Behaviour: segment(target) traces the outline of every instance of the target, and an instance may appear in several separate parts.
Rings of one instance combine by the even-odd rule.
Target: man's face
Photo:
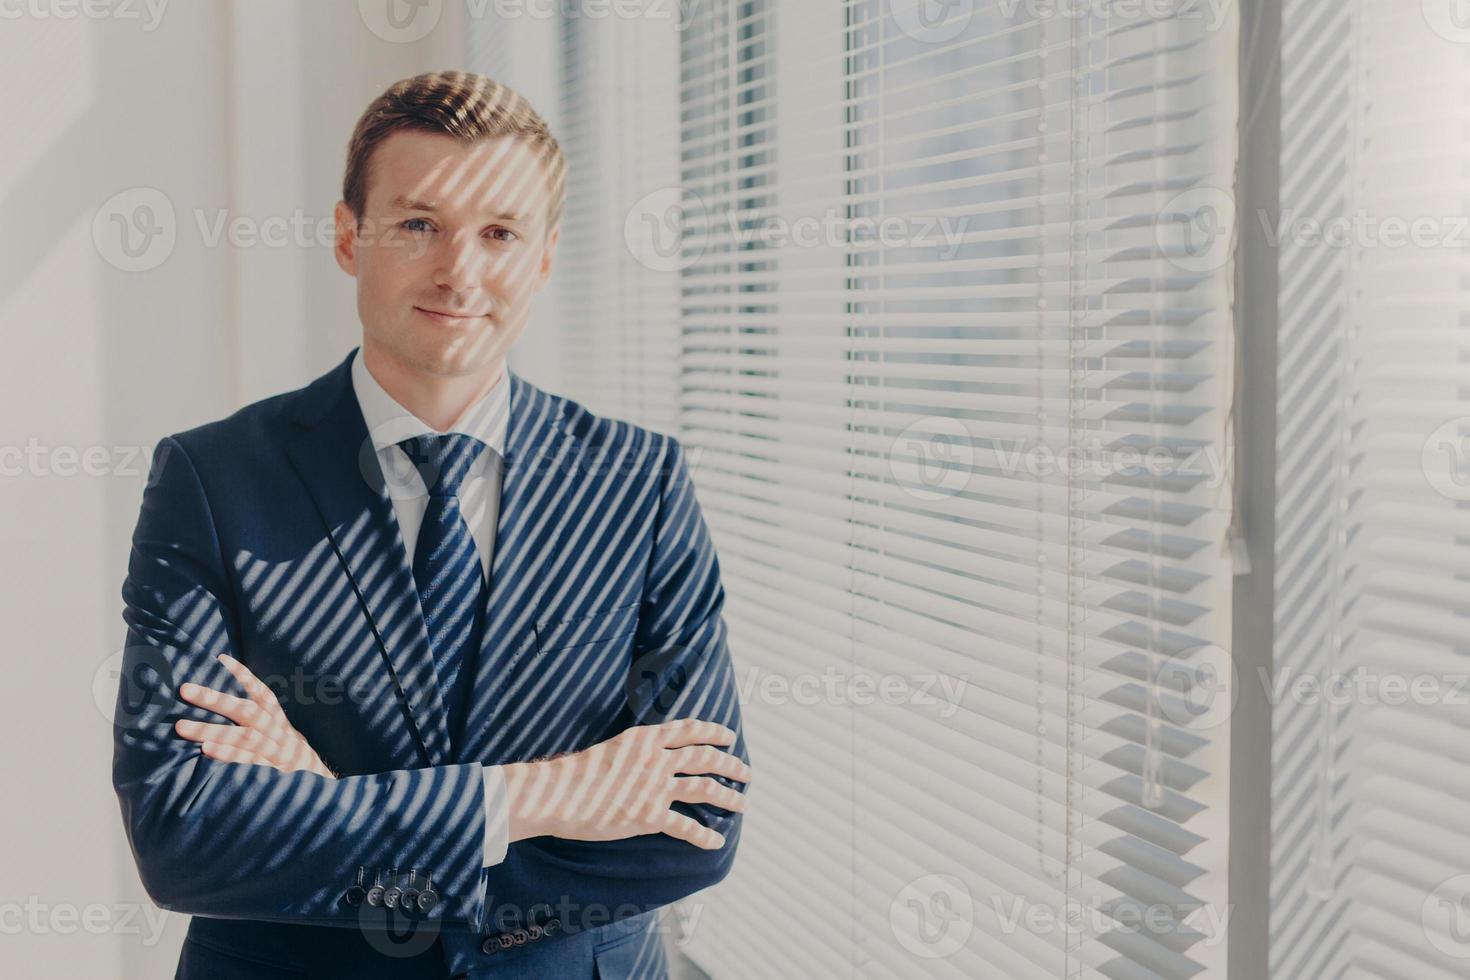
[[[357,279],[358,312],[364,328],[364,345],[373,347],[406,369],[447,378],[495,370],[524,329],[532,298],[548,280],[559,231],[546,227],[549,192],[544,167],[529,144],[516,138],[487,139],[468,146],[442,134],[400,130],[382,141],[371,156],[362,229],[344,203],[337,204],[337,259],[342,268]]]

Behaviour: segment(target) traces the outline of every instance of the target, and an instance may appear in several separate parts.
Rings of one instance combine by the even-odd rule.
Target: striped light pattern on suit
[[[511,405],[493,563],[462,739],[452,743],[426,624],[383,474],[350,387],[350,357],[313,384],[160,441],[141,509],[123,594],[128,632],[114,726],[114,784],[143,884],[160,907],[198,915],[189,928],[215,944],[272,945],[310,962],[372,964],[385,977],[413,961],[378,962],[360,914],[341,900],[361,869],[429,872],[442,901],[424,917],[452,973],[479,963],[479,934],[539,906],[556,907],[569,931],[665,905],[724,878],[740,837],[741,816],[709,805],[674,804],[727,838],[723,849],[707,852],[660,834],[606,843],[541,838],[513,843],[504,862],[484,870],[483,765],[578,750],[636,724],[693,716],[740,728],[740,713],[726,639],[719,568],[677,440],[595,415],[510,373]],[[232,692],[233,681],[214,656],[228,651],[274,688],[290,720],[342,779],[212,760],[172,730],[176,719],[220,720],[176,697],[185,680]],[[290,933],[260,933],[272,922],[293,923]],[[731,751],[749,762],[743,735]]]

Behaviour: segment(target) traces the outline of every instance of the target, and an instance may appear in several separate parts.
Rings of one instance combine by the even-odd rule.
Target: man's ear
[[[538,292],[546,283],[550,277],[554,261],[555,251],[559,238],[559,224],[551,230],[542,253],[536,288]]]
[[[355,277],[357,273],[357,217],[344,201],[339,201],[334,208],[334,255],[339,266],[348,274]]]

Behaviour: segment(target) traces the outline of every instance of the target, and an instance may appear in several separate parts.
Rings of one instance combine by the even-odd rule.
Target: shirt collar
[[[351,366],[352,383],[369,434],[377,451],[393,446],[407,438],[425,434],[439,434],[437,430],[402,406],[386,391],[366,367],[359,348]],[[447,431],[472,436],[504,457],[510,405],[509,371],[507,366],[493,388],[465,411]]]

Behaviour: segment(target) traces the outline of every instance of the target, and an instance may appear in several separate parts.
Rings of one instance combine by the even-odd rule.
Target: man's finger
[[[179,688],[180,697],[191,703],[226,717],[240,725],[253,726],[260,717],[261,709],[252,702],[198,684],[186,683]]]
[[[220,761],[251,764],[271,765],[254,753],[234,746],[215,742],[204,742],[201,749],[205,755]]]
[[[731,811],[744,812],[746,808],[746,796],[707,777],[697,776],[676,779],[677,788],[673,798],[678,801],[694,804],[711,804]]]
[[[658,725],[662,735],[661,742],[667,749],[697,744],[720,745],[735,745],[737,734],[728,727],[717,723],[692,719],[683,719]]]
[[[201,722],[188,719],[179,719],[174,726],[177,733],[186,739],[201,743],[209,741],[227,742],[237,733],[253,731],[239,726]]]
[[[722,835],[691,818],[670,810],[665,817],[662,832],[672,837],[686,841],[702,849],[715,850],[722,848],[726,840]]]
[[[246,666],[227,654],[220,653],[217,658],[235,678],[240,683],[250,700],[268,711],[279,708],[279,703],[272,689],[257,678]]]
[[[673,758],[674,772],[678,774],[697,775],[711,774],[725,776],[739,782],[750,783],[752,774],[750,766],[736,756],[712,746],[698,745],[673,750],[670,754]]]
[[[273,765],[280,765],[284,754],[277,742],[255,729],[180,720],[175,726],[176,730],[187,739],[201,743],[209,742],[248,751]]]
[[[280,767],[290,768],[296,766],[297,756],[311,757],[312,753],[302,740],[289,738],[285,732],[249,727],[201,722],[189,719],[179,719],[174,726],[177,733],[188,740],[200,743],[211,741],[248,749],[258,754],[271,764]],[[296,748],[290,752],[286,747],[294,744]]]

